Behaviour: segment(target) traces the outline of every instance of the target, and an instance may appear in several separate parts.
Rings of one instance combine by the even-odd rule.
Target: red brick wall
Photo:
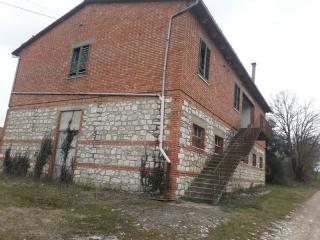
[[[183,2],[169,2],[113,4],[91,4],[84,8],[26,48],[21,52],[21,62],[18,70],[15,91],[52,91],[71,92],[75,91],[92,92],[149,92],[160,91],[165,47],[165,41],[169,17],[182,7]],[[68,79],[72,52],[72,45],[87,40],[93,40],[94,42],[91,47],[87,76],[74,79]],[[27,103],[29,99],[18,100],[14,98],[11,104],[15,105],[19,102]]]
[[[21,52],[21,62],[18,71],[16,85],[14,91],[31,91],[35,92],[48,91],[73,92],[77,91],[88,92],[159,92],[161,88],[161,81],[166,34],[169,17],[178,10],[182,8],[182,2],[154,2],[150,3],[100,4],[92,4],[84,8],[26,48]],[[185,13],[174,20],[169,55],[167,90],[174,90],[180,89],[201,105],[231,126],[237,127],[241,115],[233,109],[234,82],[238,78],[208,36],[202,29],[199,23],[191,13]],[[68,79],[72,50],[72,45],[87,40],[93,40],[94,42],[91,47],[87,76],[73,79]],[[207,84],[197,75],[200,37],[205,38],[212,50],[212,55],[209,84]],[[76,97],[38,97],[14,96],[11,102],[12,106],[67,99],[72,99]],[[261,111],[257,110],[257,117]]]
[[[242,114],[233,109],[234,91],[234,86],[236,82],[241,83],[241,82],[208,35],[203,29],[195,17],[190,13],[186,13],[178,18],[174,23],[171,49],[169,57],[169,78],[168,83],[170,89],[181,89],[184,93],[193,98],[193,100],[201,105],[230,126],[237,128]],[[198,76],[199,51],[200,38],[204,39],[211,49],[211,63],[208,84]],[[251,98],[252,102],[255,106],[255,119],[263,112],[258,104]],[[248,95],[248,92],[242,84],[240,84],[241,90]],[[240,104],[242,105],[242,94]],[[175,80],[180,78],[180,82]]]

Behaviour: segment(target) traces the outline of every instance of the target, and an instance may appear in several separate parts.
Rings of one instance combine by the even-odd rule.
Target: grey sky
[[[289,90],[295,92],[303,99],[314,99],[317,106],[320,106],[320,97],[317,90],[319,78],[318,71],[320,51],[320,34],[319,30],[320,16],[320,1],[314,0],[204,0],[212,14],[250,74],[252,61],[258,62],[256,84],[268,101],[271,95],[281,90]],[[12,51],[53,21],[52,19],[19,10],[0,4],[0,63],[1,69],[0,94],[0,126],[3,125],[17,62],[11,55]],[[56,17],[60,16],[81,2],[81,0],[3,0],[3,1]]]

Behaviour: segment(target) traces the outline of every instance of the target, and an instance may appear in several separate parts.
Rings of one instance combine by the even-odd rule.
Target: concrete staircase
[[[212,203],[213,201],[214,194],[213,189],[214,184],[216,180],[215,169],[216,171],[217,166],[223,159],[223,155],[215,155],[209,159],[201,172],[195,179],[184,196],[183,199],[184,200],[195,202],[206,203]]]
[[[263,137],[261,128],[248,128],[244,129],[240,129],[236,136],[232,140],[227,149],[223,155],[215,155],[209,159],[201,172],[194,180],[187,191],[183,199],[188,201],[215,204],[219,202],[221,197],[225,190],[226,186],[240,162],[242,160],[248,156],[256,141]]]

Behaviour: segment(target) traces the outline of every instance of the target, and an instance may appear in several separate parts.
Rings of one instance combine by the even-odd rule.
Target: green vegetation
[[[32,240],[49,239],[70,239],[76,236],[84,236],[101,235],[106,236],[115,235],[120,239],[152,239],[156,240],[167,239],[188,239],[187,234],[178,236],[174,229],[144,229],[142,224],[127,213],[124,209],[134,209],[139,206],[148,206],[150,212],[154,208],[165,207],[167,203],[149,200],[135,195],[108,190],[97,189],[83,186],[58,184],[38,181],[36,182],[31,179],[23,179],[0,177],[0,239],[9,239],[13,240],[20,239]],[[283,219],[295,208],[318,190],[319,186],[298,185],[293,187],[272,185],[265,188],[272,191],[266,196],[232,199],[223,201],[220,207],[227,212],[227,221],[218,226],[214,232],[210,230],[208,240],[241,240],[253,239],[269,229],[274,221]],[[156,224],[160,225],[164,224],[160,219]],[[182,213],[181,218],[186,217]]]
[[[2,219],[0,219],[0,239],[9,239],[13,240],[18,239],[47,239],[49,233],[51,239],[68,239],[75,236],[102,235],[120,235],[127,239],[161,239],[158,231],[146,231],[138,227],[132,218],[119,210],[124,205],[133,205],[144,204],[151,205],[160,203],[155,201],[143,200],[132,196],[104,200],[94,199],[95,190],[87,187],[61,185],[57,186],[49,183],[35,182],[25,179],[0,178],[0,214]],[[109,195],[115,195],[111,191]]]
[[[320,188],[316,186],[297,185],[299,186],[290,187],[275,185],[271,185],[266,188],[272,191],[270,194],[262,197],[248,198],[227,201],[223,202],[221,206],[230,213],[229,221],[221,225],[210,235],[209,239],[220,240],[238,239],[240,240],[255,239],[254,236],[258,236],[263,232],[268,231],[268,228],[272,227],[271,223],[283,219],[294,209],[301,203],[313,195]]]

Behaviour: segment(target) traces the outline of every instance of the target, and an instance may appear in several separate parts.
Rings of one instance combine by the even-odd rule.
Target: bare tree
[[[272,108],[274,113],[272,117],[275,124],[275,131],[281,136],[286,143],[287,149],[287,154],[291,161],[292,171],[296,180],[301,181],[307,181],[312,175],[316,162],[318,162],[318,157],[320,134],[320,112],[315,111],[311,102],[300,104],[295,94],[284,92],[279,92],[273,99]]]

